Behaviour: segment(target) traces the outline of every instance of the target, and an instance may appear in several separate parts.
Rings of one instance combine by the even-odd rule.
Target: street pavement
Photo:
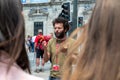
[[[33,52],[29,52],[28,55],[30,63],[30,66],[32,74],[33,75],[44,78],[44,80],[48,80],[50,72],[50,68],[51,64],[48,60],[47,64],[46,62],[44,66],[44,71],[43,72],[39,72],[39,73],[34,72],[36,68],[35,62],[35,58],[36,58]],[[40,61],[41,61],[41,60],[40,59]]]

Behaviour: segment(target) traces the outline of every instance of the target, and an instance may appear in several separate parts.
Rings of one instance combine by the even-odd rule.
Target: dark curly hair
[[[61,17],[57,17],[59,18],[55,18],[53,21],[53,25],[54,27],[55,23],[63,23],[64,29],[66,32],[69,30],[70,26],[67,20]]]

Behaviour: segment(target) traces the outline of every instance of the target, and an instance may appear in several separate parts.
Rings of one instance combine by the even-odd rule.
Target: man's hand
[[[42,43],[43,48],[46,49],[47,47],[47,43],[48,42],[44,41]]]

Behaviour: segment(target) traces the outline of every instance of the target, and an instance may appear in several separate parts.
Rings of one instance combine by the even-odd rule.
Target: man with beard
[[[69,25],[68,21],[63,18],[59,18],[61,17],[57,18],[53,21],[53,25],[54,29],[55,39],[53,36],[53,38],[49,40],[48,44],[45,46],[44,44],[44,60],[46,63],[49,59],[51,63],[51,67],[49,80],[60,80],[61,78],[62,67],[64,62],[67,55],[68,50],[71,45],[72,47],[72,42],[73,44],[74,40],[70,38],[68,39],[66,35],[66,34],[69,29]],[[67,44],[65,47],[64,45],[66,42],[67,40]]]

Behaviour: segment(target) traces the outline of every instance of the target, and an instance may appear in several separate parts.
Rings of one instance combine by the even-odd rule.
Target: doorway
[[[43,33],[43,22],[34,22],[34,35],[37,35],[38,33],[38,29],[41,29]]]

